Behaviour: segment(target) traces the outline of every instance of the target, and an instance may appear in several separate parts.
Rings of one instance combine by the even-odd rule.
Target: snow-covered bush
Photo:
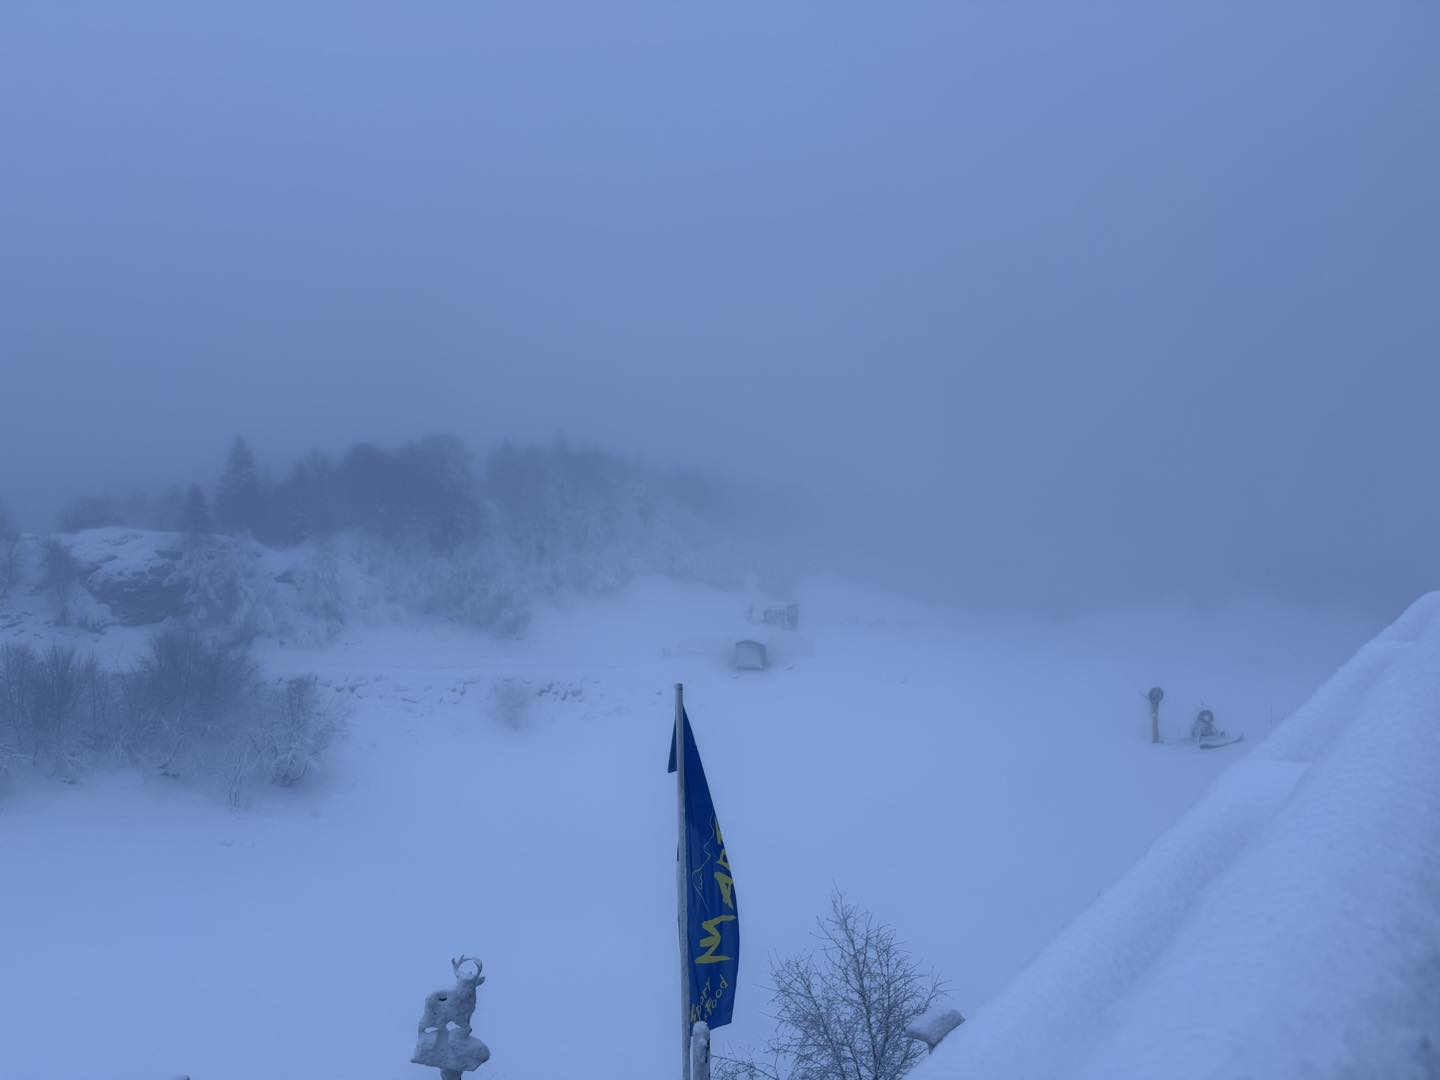
[[[103,728],[113,717],[113,686],[92,657],[82,657],[73,646],[55,645],[41,653],[18,643],[0,647],[0,740],[7,758],[36,766],[48,774],[73,782],[81,776],[93,759],[94,751],[103,744]]]
[[[528,725],[529,712],[537,696],[533,687],[521,680],[513,678],[504,678],[496,681],[491,692],[491,705],[494,717],[501,725],[512,730],[521,730]]]
[[[0,648],[0,765],[27,766],[72,783],[104,765],[126,764],[157,775],[192,780],[202,786],[222,785],[233,803],[253,784],[295,785],[316,766],[335,737],[339,720],[320,693],[313,675],[264,682],[243,648],[185,632],[169,631],[157,635],[131,670],[110,672],[72,647],[54,646],[43,653],[15,643]]]
[[[242,647],[217,643],[194,633],[171,632],[157,635],[131,677],[129,755],[140,764],[170,776],[193,776],[203,781],[223,779],[231,803],[238,803],[248,785],[259,782],[282,786],[295,786],[318,764],[338,731],[338,717],[320,694],[314,676],[298,676],[267,684]]]
[[[245,643],[260,635],[274,633],[277,624],[274,582],[263,563],[264,548],[247,536],[198,535],[187,538],[172,580],[185,591],[185,623],[192,631],[225,643]]]
[[[23,743],[29,728],[29,714],[34,691],[36,656],[30,648],[17,644],[0,645],[0,728],[3,732],[7,755],[13,758],[23,753]]]
[[[174,631],[157,634],[132,673],[129,685],[127,751],[140,765],[174,777],[190,771],[211,772],[216,768],[215,757],[230,758],[235,740],[233,729],[245,726],[244,707],[257,682],[257,670],[241,647],[211,642],[194,633]]]
[[[532,601],[512,556],[501,544],[492,542],[453,553],[449,558],[434,561],[424,570],[425,586],[422,594],[422,611],[507,637],[521,637],[528,625],[532,610]]]
[[[331,707],[323,700],[315,676],[307,675],[285,679],[273,685],[260,688],[256,696],[256,721],[251,738],[257,768],[267,782],[281,786],[292,786],[300,782],[319,762],[335,736],[338,726]]]
[[[19,580],[20,566],[19,560],[20,542],[19,533],[10,518],[4,503],[0,501],[0,600],[5,599],[11,588]]]
[[[315,542],[303,555],[296,566],[287,576],[296,589],[298,613],[310,624],[315,636],[323,640],[329,638],[345,623],[351,604],[339,553],[333,540],[327,537]]]

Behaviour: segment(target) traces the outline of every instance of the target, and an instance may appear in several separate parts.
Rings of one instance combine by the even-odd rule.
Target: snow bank
[[[1229,771],[1132,868],[913,1074],[914,1080],[1155,1077],[1433,1077],[1440,1074],[1440,592],[1423,598],[1342,668],[1292,717]]]

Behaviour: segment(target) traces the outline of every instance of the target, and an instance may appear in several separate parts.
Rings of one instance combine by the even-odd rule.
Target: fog
[[[75,493],[211,480],[236,432],[279,466],[308,449],[453,432],[480,449],[503,437],[581,439],[658,463],[720,469],[788,493],[817,567],[863,573],[938,599],[1056,605],[1260,593],[1390,611],[1439,583],[1440,341],[1440,15],[1432,5],[959,3],[730,5],[503,3],[10,3],[0,28],[0,493],[27,528],[50,528],[56,507]]]

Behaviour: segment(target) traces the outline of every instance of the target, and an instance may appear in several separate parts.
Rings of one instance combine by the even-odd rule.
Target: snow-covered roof
[[[913,1080],[1258,1077],[1433,1077],[1440,1074],[1440,592],[1424,597],[1354,657],[1273,734],[1216,780],[1195,805],[1119,880],[911,1074]]]

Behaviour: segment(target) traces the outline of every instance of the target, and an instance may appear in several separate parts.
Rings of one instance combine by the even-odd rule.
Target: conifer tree
[[[255,457],[242,436],[236,436],[220,479],[216,500],[216,518],[221,529],[227,533],[248,532],[254,533],[261,528],[264,508]]]
[[[177,524],[178,529],[189,538],[196,538],[213,532],[214,527],[204,490],[198,485],[192,485],[186,493]]]

